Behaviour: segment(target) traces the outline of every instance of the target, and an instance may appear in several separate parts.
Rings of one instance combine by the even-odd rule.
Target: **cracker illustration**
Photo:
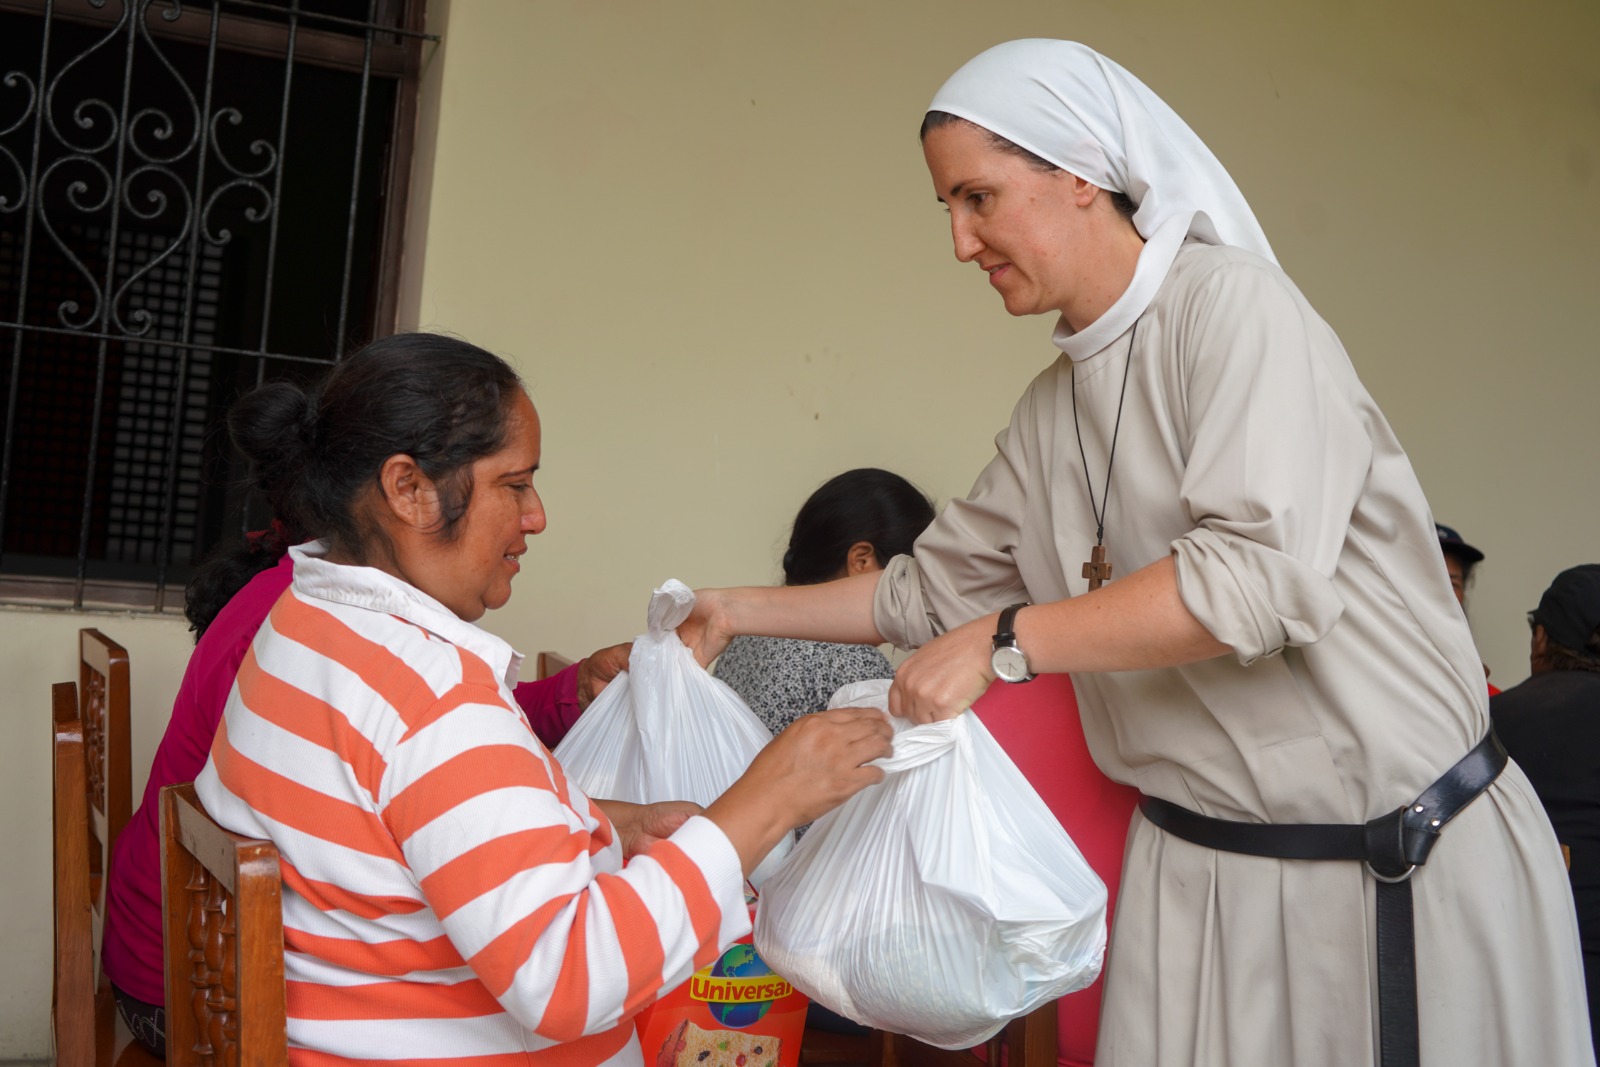
[[[656,1059],[656,1067],[776,1067],[781,1041],[777,1038],[727,1030],[704,1030],[685,1019],[671,1033],[663,1044]]]

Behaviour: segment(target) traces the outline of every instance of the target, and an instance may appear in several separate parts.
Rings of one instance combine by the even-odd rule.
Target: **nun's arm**
[[[1170,555],[1100,589],[1070,599],[1026,607],[1013,620],[1018,646],[1025,651],[1034,674],[1148,669],[1177,666],[1232,652],[1199,622],[1180,598],[1174,563]],[[995,678],[989,662],[998,614],[989,614],[949,631],[923,647],[898,668],[890,695],[890,712],[921,723],[952,717],[971,705]]]
[[[695,590],[696,602],[690,617],[678,628],[678,634],[704,667],[709,665],[736,635],[753,635],[794,638],[835,643],[880,644],[885,641],[874,624],[872,606],[880,572],[869,572],[815,585],[776,587],[743,587]]]

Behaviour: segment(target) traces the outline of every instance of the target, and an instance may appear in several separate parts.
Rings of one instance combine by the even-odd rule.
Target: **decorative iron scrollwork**
[[[0,530],[0,598],[107,604],[169,608],[168,574],[180,579],[230,530],[249,528],[257,509],[241,488],[214,478],[222,459],[209,426],[242,388],[269,375],[305,379],[381,325],[390,329],[421,44],[421,0],[362,0],[363,19],[331,0],[0,0]]]
[[[26,208],[79,280],[77,295],[61,295],[52,311],[61,328],[98,331],[148,338],[157,320],[141,301],[141,281],[163,263],[193,256],[193,236],[217,248],[233,242],[237,225],[268,223],[276,211],[274,180],[282,153],[264,138],[254,137],[240,149],[227,147],[224,128],[242,126],[246,116],[233,104],[211,107],[213,68],[207,64],[204,86],[193,86],[166,51],[171,46],[150,31],[150,18],[174,21],[184,13],[181,0],[125,0],[117,23],[52,72],[46,70],[42,91],[35,75],[18,69],[0,74],[0,214],[13,215]],[[90,69],[122,69],[121,98],[110,99],[83,88]],[[2,140],[33,122],[41,127],[31,160],[22,157]],[[133,228],[158,234],[157,241],[130,242],[127,235]]]
[[[13,214],[28,202],[28,175],[20,158],[0,141],[0,214]],[[11,71],[0,78],[0,89],[16,92],[25,90],[26,96],[15,118],[8,124],[0,125],[0,140],[12,134],[22,128],[33,116],[38,97],[37,88],[33,80],[21,71]],[[0,124],[7,109],[6,94],[0,91]]]

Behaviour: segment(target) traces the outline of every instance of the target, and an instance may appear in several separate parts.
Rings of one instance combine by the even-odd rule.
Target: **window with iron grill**
[[[417,80],[425,41],[419,0],[0,0],[0,568],[0,602],[179,610],[182,585],[209,550],[267,519],[247,497],[223,424],[225,413],[239,393],[268,378],[309,379],[345,352],[392,329]]]

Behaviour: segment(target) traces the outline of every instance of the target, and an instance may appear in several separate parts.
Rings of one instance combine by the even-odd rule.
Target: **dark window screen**
[[[0,500],[0,599],[13,602],[174,610],[191,569],[216,545],[266,521],[246,497],[222,423],[239,393],[268,378],[310,378],[349,349],[394,327],[393,298],[421,49],[421,0],[221,0],[191,4],[162,0],[0,0]]]

